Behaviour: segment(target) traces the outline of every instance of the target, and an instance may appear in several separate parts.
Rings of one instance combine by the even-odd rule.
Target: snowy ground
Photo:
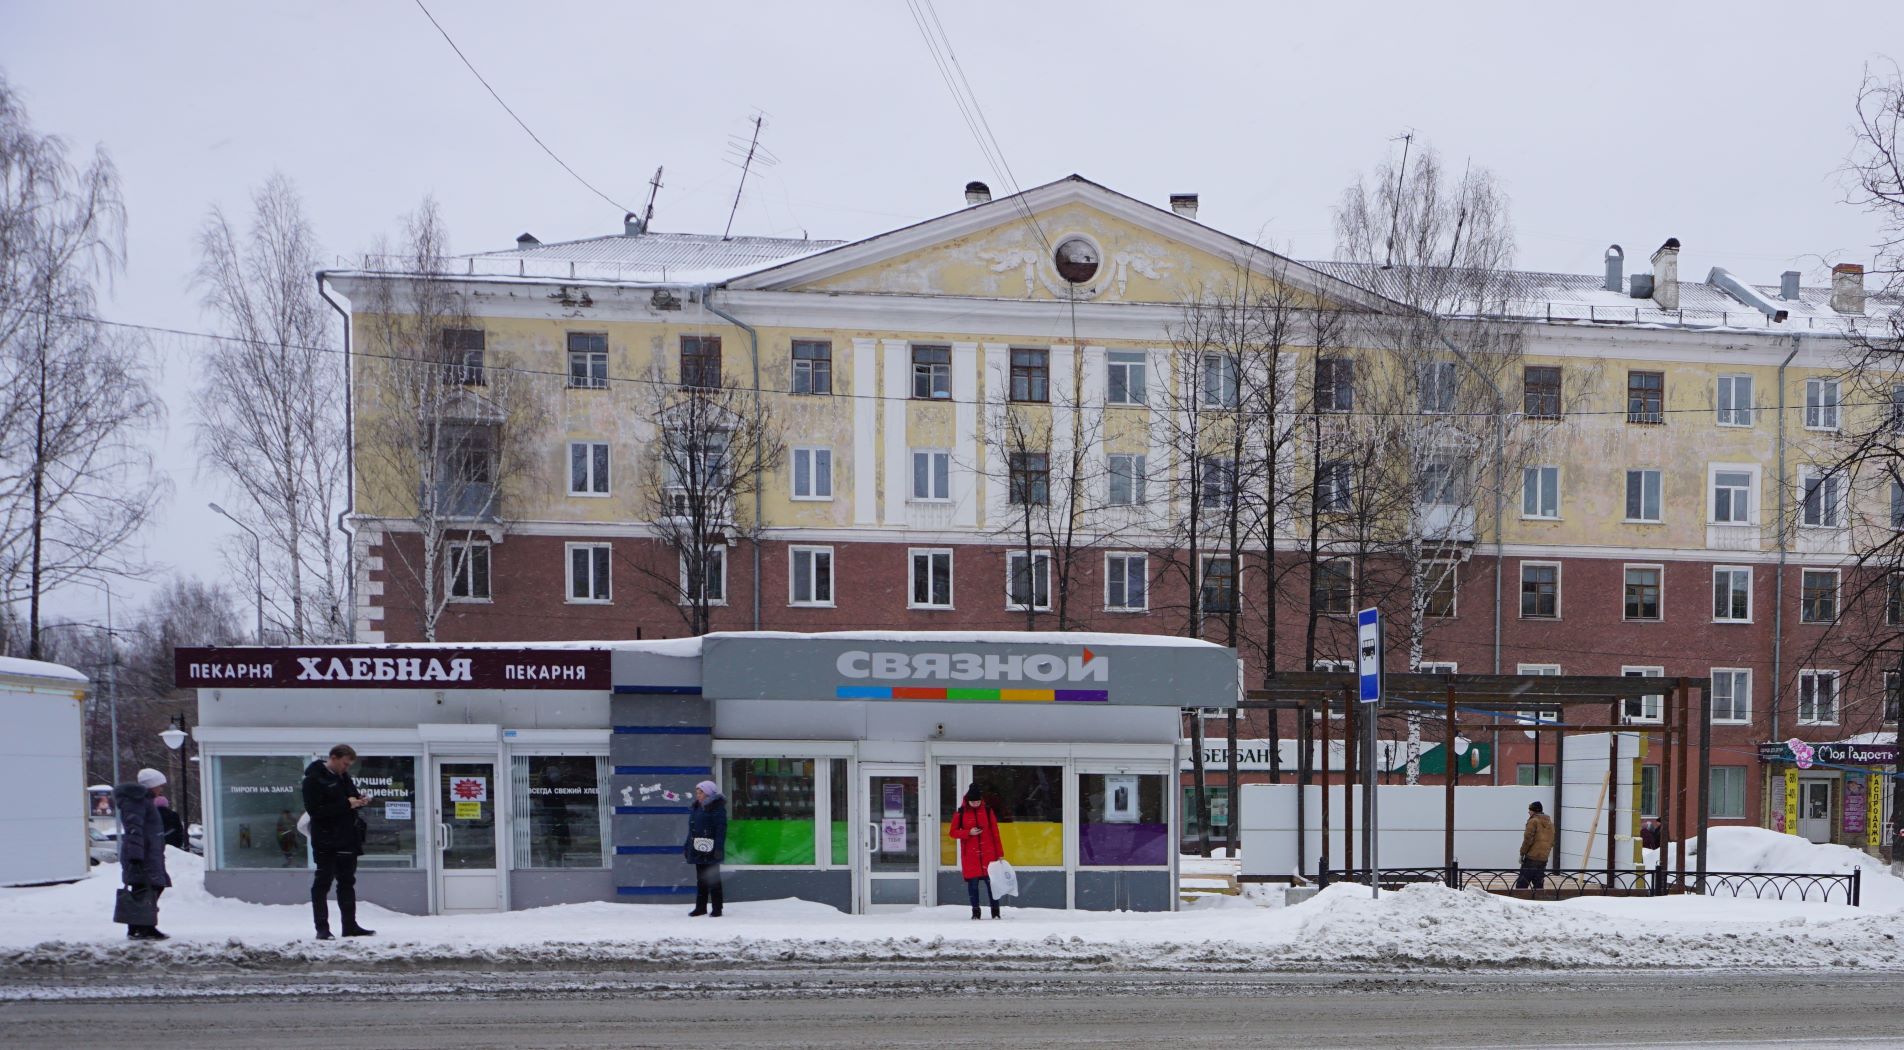
[[[1865,907],[1725,898],[1586,899],[1539,903],[1420,885],[1370,900],[1365,887],[1335,885],[1305,904],[1284,908],[1275,892],[1205,899],[1179,913],[1141,914],[1008,909],[1005,921],[972,922],[963,906],[853,917],[823,906],[792,900],[732,904],[723,919],[688,918],[684,906],[590,903],[487,916],[417,917],[366,907],[359,918],[380,932],[374,939],[314,942],[307,907],[254,905],[206,895],[200,859],[175,852],[167,859],[178,884],[164,896],[161,924],[175,939],[163,944],[129,943],[109,920],[116,872],[108,867],[89,880],[62,886],[0,890],[0,974],[44,976],[156,960],[247,968],[324,961],[350,967],[619,965],[646,968],[866,963],[931,965],[981,959],[994,966],[1232,970],[1276,968],[1394,969],[1814,967],[1904,970],[1904,884],[1878,862],[1841,847],[1817,847],[1758,828],[1714,831],[1713,870],[1832,871],[1863,864]]]

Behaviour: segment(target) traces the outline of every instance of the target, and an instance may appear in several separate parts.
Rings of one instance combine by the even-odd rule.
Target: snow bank
[[[1865,911],[1896,911],[1904,908],[1904,881],[1891,873],[1888,865],[1868,854],[1846,846],[1831,844],[1815,844],[1796,836],[1755,827],[1717,827],[1709,830],[1711,851],[1707,865],[1709,871],[1740,872],[1840,874],[1861,868],[1861,902]],[[1687,873],[1690,880],[1698,854],[1697,839],[1687,842]],[[1644,862],[1649,869],[1658,863],[1658,851],[1646,850]],[[1677,862],[1676,847],[1669,847],[1669,865]]]
[[[0,890],[0,971],[53,976],[101,968],[302,966],[314,962],[368,969],[477,964],[486,968],[630,966],[681,968],[887,963],[974,964],[990,968],[1353,969],[1840,967],[1904,970],[1904,912],[1830,904],[1686,897],[1533,902],[1424,884],[1371,899],[1364,887],[1338,884],[1297,907],[1281,907],[1274,893],[1214,897],[1178,913],[1111,913],[1008,909],[1005,921],[972,922],[964,905],[871,916],[847,916],[825,906],[796,900],[734,903],[722,919],[688,918],[686,905],[575,904],[497,915],[418,917],[365,905],[359,918],[380,932],[374,939],[314,942],[307,907],[253,905],[206,894],[201,859],[174,851],[167,856],[176,885],[162,900],[161,926],[175,938],[163,944],[128,942],[109,918],[117,871],[103,867],[90,879],[62,886]],[[1767,863],[1792,859],[1766,850]]]

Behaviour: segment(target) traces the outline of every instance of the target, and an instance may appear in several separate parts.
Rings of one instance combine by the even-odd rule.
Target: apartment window
[[[1200,498],[1205,507],[1227,507],[1234,497],[1237,485],[1237,469],[1235,460],[1213,456],[1205,456],[1199,462],[1199,484]]]
[[[1202,571],[1200,592],[1202,611],[1206,613],[1229,613],[1237,608],[1237,582],[1234,562],[1226,557],[1204,557],[1202,561]]]
[[[570,442],[569,447],[569,494],[586,496],[607,495],[610,490],[609,461],[609,445],[604,442]]]
[[[703,389],[718,389],[722,384],[721,340],[716,336],[684,336],[680,340],[680,364],[681,386]]]
[[[1353,465],[1347,462],[1339,461],[1326,461],[1321,464],[1317,480],[1317,507],[1321,512],[1339,512],[1348,510],[1352,503]]]
[[[728,510],[726,503],[730,495],[725,474],[731,436],[722,430],[695,433],[684,430],[672,430],[665,435],[658,451],[666,477],[674,517],[690,517],[697,511],[707,516],[725,515]]]
[[[1240,400],[1239,378],[1236,359],[1224,354],[1205,354],[1202,361],[1202,405],[1207,408],[1236,408]]]
[[[1806,381],[1805,428],[1819,430],[1836,430],[1839,424],[1840,384],[1837,379],[1813,378]]]
[[[1801,524],[1806,527],[1827,528],[1842,527],[1844,518],[1843,481],[1839,475],[1808,468],[1801,472]]]
[[[1423,570],[1427,581],[1425,615],[1430,617],[1451,618],[1457,616],[1458,561],[1427,561]]]
[[[1804,570],[1801,575],[1801,623],[1833,623],[1837,621],[1839,608],[1839,573],[1835,570]]]
[[[1746,723],[1750,721],[1751,701],[1750,687],[1751,673],[1749,669],[1733,668],[1712,668],[1711,673],[1712,719],[1713,723]]]
[[[922,502],[949,502],[949,452],[940,450],[915,450],[912,454],[913,480],[911,500]]]
[[[1334,558],[1317,561],[1313,599],[1316,612],[1329,615],[1346,615],[1352,612],[1354,575],[1352,560],[1347,558]]]
[[[1711,798],[1709,816],[1713,819],[1742,820],[1746,817],[1745,799],[1746,793],[1746,768],[1737,766],[1713,766],[1710,770],[1709,790]]]
[[[587,544],[567,544],[568,566],[568,601],[578,603],[605,603],[611,600],[610,578],[611,574],[611,547],[607,545]]]
[[[441,333],[441,339],[445,372],[445,382],[451,385],[478,386],[485,385],[484,357],[486,346],[486,336],[484,330],[469,328],[444,328]]]
[[[834,606],[833,548],[829,547],[794,546],[790,548],[790,604],[797,606]]]
[[[1132,406],[1146,404],[1147,366],[1145,353],[1136,351],[1110,351],[1107,356],[1107,402],[1111,404]]]
[[[1714,470],[1712,474],[1712,521],[1716,524],[1750,524],[1753,519],[1752,501],[1753,475],[1747,471],[1725,470]]]
[[[1007,559],[1007,607],[1016,610],[1046,610],[1050,609],[1051,557],[1047,552],[1008,552]]]
[[[1637,698],[1628,698],[1622,701],[1623,719],[1628,722],[1658,722],[1662,720],[1663,704],[1663,694],[1648,694]],[[1628,666],[1622,668],[1621,673],[1623,677],[1664,677],[1664,667],[1640,667]]]
[[[1631,522],[1658,523],[1661,519],[1661,471],[1649,469],[1626,470],[1626,519]]]
[[[605,389],[608,382],[607,338],[603,333],[569,332],[567,336],[568,386],[572,388]]]
[[[909,551],[909,608],[951,608],[953,603],[952,550],[918,550]]]
[[[1628,393],[1627,422],[1639,424],[1664,424],[1663,405],[1664,372],[1650,371],[1628,371]]]
[[[1457,506],[1461,503],[1465,488],[1465,479],[1452,458],[1437,456],[1423,463],[1418,480],[1421,502],[1426,505]]]
[[[1753,380],[1749,375],[1720,375],[1717,381],[1717,424],[1721,426],[1749,427],[1753,425]]]
[[[797,447],[791,450],[793,479],[792,498],[799,500],[830,500],[833,495],[833,475],[830,448]]]
[[[916,399],[949,399],[951,395],[951,349],[946,346],[915,345],[911,347],[912,373],[912,397]]]
[[[1523,468],[1523,518],[1557,519],[1559,515],[1559,468],[1554,466],[1535,466]]]
[[[1522,562],[1521,567],[1521,618],[1558,618],[1560,614],[1560,566],[1556,563]]]
[[[1314,398],[1317,411],[1345,412],[1353,410],[1354,396],[1354,359],[1338,357],[1318,358],[1315,375]]]
[[[1045,349],[1023,349],[1015,348],[1010,350],[1010,400],[1017,402],[1049,402],[1049,351]]]
[[[1904,429],[1904,384],[1897,384],[1892,386],[1890,394],[1889,417],[1889,425],[1892,430]]]
[[[793,340],[791,348],[792,364],[792,394],[823,395],[832,393],[831,377],[832,363],[831,342],[822,340]]]
[[[1798,722],[1802,725],[1836,725],[1838,721],[1838,697],[1839,673],[1835,670],[1808,670],[1800,670],[1798,688]]]
[[[1008,459],[1009,475],[1009,504],[1020,506],[1043,506],[1049,503],[1049,465],[1048,454],[1020,452],[1010,454]]]
[[[1894,480],[1889,484],[1890,504],[1890,525],[1893,530],[1904,530],[1904,484]]]
[[[1898,572],[1887,573],[1885,588],[1885,621],[1888,626],[1904,625],[1904,573]]]
[[[1419,666],[1419,673],[1428,674],[1435,674],[1452,676],[1458,673],[1458,663],[1450,661],[1422,661]]]
[[[1458,367],[1456,362],[1427,362],[1418,366],[1417,378],[1419,383],[1420,411],[1427,413],[1448,413],[1454,411],[1457,403]]]
[[[485,542],[452,542],[448,544],[446,554],[447,564],[448,596],[451,601],[491,601],[491,546]]]
[[[1717,622],[1751,622],[1751,569],[1747,567],[1717,567],[1713,571],[1714,593],[1713,619]]]
[[[1146,456],[1133,454],[1110,454],[1108,458],[1108,504],[1114,506],[1136,506],[1146,503]]]
[[[1533,419],[1556,420],[1561,418],[1562,369],[1554,366],[1529,366],[1524,369],[1524,412],[1527,417]]]
[[[726,572],[727,564],[724,546],[705,549],[702,559],[702,572],[691,572],[692,554],[685,554],[681,560],[682,592],[687,602],[705,601],[709,605],[726,605]]]
[[[1550,763],[1535,764],[1531,763],[1519,763],[1516,767],[1516,784],[1521,787],[1552,786],[1554,782],[1554,765]]]
[[[1897,671],[1884,671],[1883,676],[1883,691],[1881,715],[1882,724],[1895,725],[1899,720],[1901,701],[1904,697],[1904,674]]]
[[[1106,556],[1106,609],[1113,611],[1142,611],[1147,609],[1147,556],[1142,554],[1113,553]]]
[[[1624,570],[1624,619],[1654,621],[1661,619],[1661,589],[1663,566],[1626,566]]]

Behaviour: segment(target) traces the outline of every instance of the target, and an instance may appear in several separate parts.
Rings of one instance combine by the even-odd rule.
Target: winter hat
[[[1538,800],[1530,803],[1528,808],[1530,812],[1537,813],[1543,813],[1543,805]]]
[[[705,780],[696,784],[696,788],[704,793],[710,800],[722,797],[722,794],[717,784],[710,780]]]
[[[974,802],[982,800],[982,791],[975,783],[967,788],[968,789],[964,796],[964,800],[968,802]]]
[[[142,768],[136,775],[136,780],[139,785],[149,790],[153,790],[167,783],[167,778],[164,773],[152,768]]]

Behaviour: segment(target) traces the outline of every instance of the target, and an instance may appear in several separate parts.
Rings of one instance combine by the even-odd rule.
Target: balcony
[[[491,523],[498,521],[500,516],[499,497],[495,484],[476,482],[446,482],[438,483],[435,500],[429,500],[427,487],[419,484],[419,507],[427,506],[434,515],[447,519]]]
[[[1763,530],[1758,524],[1726,524],[1714,523],[1707,526],[1707,548],[1713,550],[1736,551],[1757,551],[1763,549]]]
[[[1472,543],[1475,537],[1475,512],[1473,508],[1450,504],[1431,503],[1422,505],[1417,509],[1423,539],[1439,542]]]
[[[1800,527],[1794,530],[1793,551],[1798,554],[1850,554],[1850,530],[1845,528]]]

